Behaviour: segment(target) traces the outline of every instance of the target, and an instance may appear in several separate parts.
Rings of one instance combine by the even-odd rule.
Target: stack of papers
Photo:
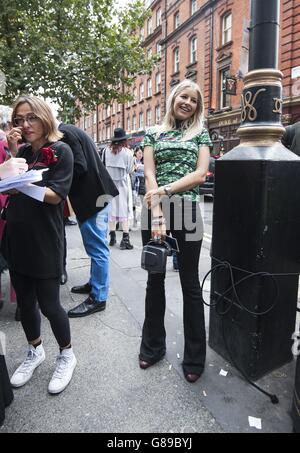
[[[48,169],[42,169],[40,170],[31,170],[17,176],[11,177],[5,179],[0,181],[0,192],[6,192],[10,190],[15,189],[31,197],[40,201],[43,201],[45,193],[45,187],[39,187],[32,184],[41,181],[43,177],[42,175],[44,171],[48,171]]]

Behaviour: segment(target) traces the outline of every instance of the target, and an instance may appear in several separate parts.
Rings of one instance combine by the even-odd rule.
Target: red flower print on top
[[[58,160],[54,150],[50,147],[44,147],[46,148],[41,148],[42,157],[42,161],[41,162],[48,166],[54,163]]]

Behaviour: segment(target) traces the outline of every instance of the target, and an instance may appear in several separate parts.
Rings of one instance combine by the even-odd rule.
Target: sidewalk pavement
[[[134,249],[122,251],[116,246],[111,249],[111,286],[109,302],[105,311],[83,318],[71,319],[72,342],[78,361],[71,384],[61,395],[53,396],[47,394],[47,386],[53,372],[57,347],[47,321],[43,319],[43,336],[47,359],[36,371],[30,382],[22,388],[14,391],[15,401],[6,411],[6,419],[0,433],[29,432],[175,433],[266,432],[271,433],[292,432],[292,423],[289,415],[294,385],[294,363],[289,364],[261,379],[258,383],[271,393],[276,393],[280,401],[279,405],[272,405],[269,399],[243,381],[235,369],[208,347],[206,371],[197,383],[191,385],[184,379],[181,367],[183,348],[182,315],[182,299],[178,273],[173,271],[169,260],[166,282],[167,306],[166,314],[167,354],[161,362],[147,370],[141,370],[138,365],[138,356],[144,312],[145,285],[147,274],[140,266],[141,245],[140,232],[130,233]],[[74,285],[86,283],[89,273],[89,261],[84,251],[78,227],[67,227],[69,281],[61,289],[62,302],[66,311],[84,300],[84,296],[70,294],[70,288]],[[26,343],[20,323],[14,321],[14,305],[7,303],[0,313],[0,330],[7,334],[7,363],[10,375],[23,358]],[[210,267],[209,244],[207,239],[202,250],[199,272],[202,279]],[[261,419],[262,430],[250,426],[248,416]],[[3,277],[3,287],[8,292],[7,276]],[[209,301],[209,281],[205,288],[206,300]],[[227,376],[219,375],[221,370],[228,371]],[[117,238],[119,244],[122,233],[118,231]],[[205,317],[208,324],[208,309]]]

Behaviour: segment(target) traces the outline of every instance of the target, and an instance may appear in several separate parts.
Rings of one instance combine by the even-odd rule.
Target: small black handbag
[[[166,273],[166,267],[167,257],[172,255],[172,247],[168,243],[164,241],[158,242],[151,240],[143,247],[141,259],[141,267],[151,273]]]

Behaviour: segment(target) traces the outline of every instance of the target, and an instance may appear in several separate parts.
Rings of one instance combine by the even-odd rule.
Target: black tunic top
[[[63,251],[63,201],[56,205],[38,201],[24,194],[20,193],[10,197],[9,203],[6,214],[7,223],[2,243],[3,253],[7,260],[11,270],[30,277],[46,279],[59,277],[62,273]],[[43,173],[43,180],[36,184],[40,186],[45,186],[53,190],[64,200],[67,196],[71,186],[73,171],[73,157],[69,146],[61,142],[44,145],[38,153],[34,153],[30,145],[26,145],[19,150],[18,156],[26,159],[30,169],[36,169],[49,168],[49,170]],[[49,159],[49,146],[51,150]]]

